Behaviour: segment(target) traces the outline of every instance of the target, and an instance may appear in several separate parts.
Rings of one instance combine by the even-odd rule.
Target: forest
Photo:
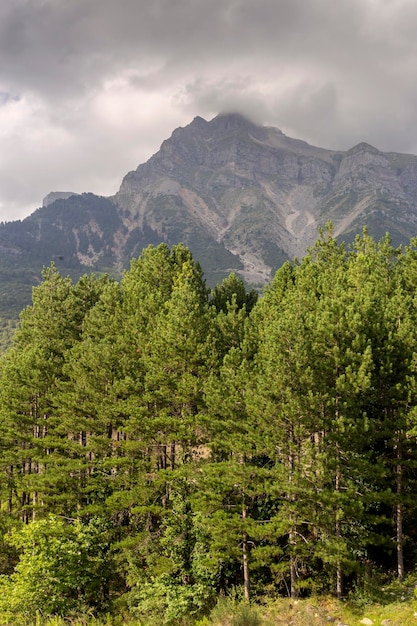
[[[340,598],[377,576],[402,580],[417,565],[417,241],[394,249],[388,235],[377,243],[365,231],[350,244],[337,242],[329,223],[302,260],[284,263],[260,297],[233,274],[209,290],[200,267],[184,245],[147,247],[118,281],[106,276],[84,276],[75,283],[52,266],[44,269],[43,280],[33,291],[33,303],[22,311],[13,342],[0,359],[0,614],[11,622],[19,616],[130,613],[141,623],[180,624],[183,619],[202,619],[221,597],[239,593],[248,601],[283,595],[293,599],[324,593]]]

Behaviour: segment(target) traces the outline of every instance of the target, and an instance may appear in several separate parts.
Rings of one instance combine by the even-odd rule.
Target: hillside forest
[[[329,224],[301,261],[285,262],[260,297],[233,274],[211,290],[207,289],[201,268],[184,245],[147,247],[118,281],[105,276],[83,276],[75,284],[52,265],[44,270],[42,283],[33,290],[33,303],[23,310],[12,344],[0,361],[0,614],[12,622],[17,616],[94,614],[127,611],[145,623],[180,624],[183,618],[202,618],[220,597],[238,593],[248,600],[281,595],[293,598],[328,592],[339,598],[378,575],[402,579],[417,563],[417,239],[404,248],[394,248],[388,235],[377,243],[365,232],[348,245],[337,241]]]

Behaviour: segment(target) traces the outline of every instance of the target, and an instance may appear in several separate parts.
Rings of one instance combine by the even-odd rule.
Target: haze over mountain
[[[176,129],[152,158],[125,176],[117,193],[108,198],[88,193],[54,192],[48,195],[43,206],[22,221],[2,223],[0,227],[0,315],[13,318],[30,299],[30,287],[41,279],[41,267],[54,261],[61,272],[76,277],[90,271],[120,273],[145,246],[164,241],[170,245],[183,241],[201,263],[210,284],[214,284],[233,270],[249,283],[261,285],[266,283],[284,260],[302,256],[317,237],[318,228],[331,219],[337,236],[350,240],[366,225],[373,236],[378,239],[389,230],[395,244],[406,243],[417,233],[417,156],[382,152],[363,142],[347,151],[326,150],[286,136],[276,128],[260,126],[237,113],[219,114],[209,122],[198,116],[186,127]]]

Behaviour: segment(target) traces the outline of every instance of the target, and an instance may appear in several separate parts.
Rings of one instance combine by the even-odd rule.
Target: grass
[[[233,598],[220,598],[209,615],[197,621],[185,621],[180,624],[172,624],[168,626],[354,626],[366,624],[376,626],[417,626],[417,597],[415,593],[417,578],[416,574],[411,576],[402,584],[395,582],[384,585],[383,581],[368,583],[365,590],[357,591],[345,600],[339,601],[331,597],[321,596],[298,600],[291,600],[287,598],[268,599],[263,602],[251,605]],[[109,614],[100,618],[87,617],[75,619],[45,618],[39,615],[30,618],[8,621],[0,616],[0,626],[149,626],[145,621],[139,621],[128,616],[113,616]]]
[[[285,599],[277,600],[264,606],[252,607],[250,612],[243,609],[242,605],[226,610],[218,611],[217,606],[208,619],[201,621],[197,626],[330,626],[356,626],[361,624],[366,617],[375,626],[385,625],[394,626],[417,626],[417,603],[413,601],[409,602],[402,601],[386,605],[373,605],[365,606],[360,609],[351,603],[338,601],[331,598],[318,598],[308,600],[292,601]]]

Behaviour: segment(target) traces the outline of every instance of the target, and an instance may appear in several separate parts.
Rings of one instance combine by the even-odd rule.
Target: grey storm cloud
[[[363,140],[382,149],[417,153],[417,87],[414,79],[417,69],[417,5],[414,0],[14,0],[5,0],[0,7],[0,219],[16,219],[38,207],[43,196],[52,190],[92,191],[108,195],[116,191],[123,175],[151,156],[175,127],[189,123],[196,114],[210,119],[220,111],[240,111],[258,122],[277,126],[286,133],[324,147],[346,149]]]

